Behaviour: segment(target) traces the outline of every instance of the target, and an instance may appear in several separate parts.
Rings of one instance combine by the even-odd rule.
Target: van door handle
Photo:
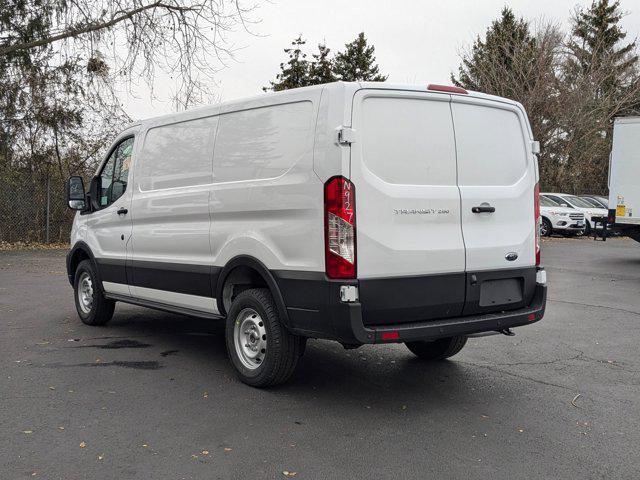
[[[483,205],[472,207],[472,212],[475,213],[491,213],[495,212],[495,207],[494,207],[487,204]]]
[[[119,208],[121,209],[117,210],[117,214],[119,215],[123,215],[128,213],[128,209],[124,208]]]

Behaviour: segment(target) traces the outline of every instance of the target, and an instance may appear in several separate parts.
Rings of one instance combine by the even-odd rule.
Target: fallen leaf
[[[201,453],[204,455],[209,455],[209,451],[205,450],[204,449]]]
[[[208,392],[204,392],[203,397],[204,398],[208,398]]]
[[[229,452],[232,451],[232,448],[226,447],[224,449],[225,452]]]
[[[56,387],[52,386],[47,387],[51,390],[55,390],[55,388]]]
[[[286,470],[282,472],[284,476],[289,477],[295,477],[297,474],[297,472],[287,471]]]
[[[143,449],[144,448],[147,448],[148,446],[148,444],[142,444]]]
[[[401,408],[402,410],[406,410],[407,409],[406,405],[403,405]]]
[[[27,434],[31,434],[34,432],[31,430],[25,430],[21,433]]]
[[[65,427],[61,426],[56,427],[59,428],[57,429],[61,431],[65,430]]]
[[[486,415],[481,415],[481,418],[486,419],[487,419],[490,417]]]
[[[520,428],[518,428],[518,432],[523,433],[524,431],[524,429]]]
[[[104,454],[99,454],[97,457],[98,460],[103,460],[104,456]]]
[[[577,404],[576,403],[577,399],[581,396],[581,394],[577,394],[572,400],[571,403],[574,407],[578,408]]]
[[[85,448],[86,446],[86,444],[83,440],[79,445],[80,448]]]
[[[35,344],[41,346],[42,346],[50,344],[50,342],[48,341],[43,341],[45,342],[39,342]]]

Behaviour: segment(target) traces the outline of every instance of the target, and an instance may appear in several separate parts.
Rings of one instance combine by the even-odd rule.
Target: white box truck
[[[614,123],[612,153],[610,157],[609,180],[609,208],[608,223],[613,225],[615,229],[639,242],[640,242],[640,117],[624,117],[615,119]]]
[[[367,344],[404,343],[412,353],[425,360],[441,360],[459,352],[469,335],[491,332],[511,333],[510,328],[534,323],[543,317],[546,297],[546,274],[540,266],[539,227],[540,222],[537,150],[524,108],[516,102],[452,87],[341,82],[280,92],[143,121],[120,133],[92,180],[86,195],[81,177],[69,179],[69,205],[76,210],[67,265],[78,314],[87,325],[103,325],[111,318],[116,301],[201,317],[225,319],[228,356],[242,382],[261,388],[288,380],[302,355],[307,337],[335,340],[349,348]]]

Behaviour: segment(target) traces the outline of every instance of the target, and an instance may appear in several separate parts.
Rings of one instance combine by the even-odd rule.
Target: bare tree
[[[84,57],[89,71],[104,76],[109,75],[120,81],[133,82],[143,78],[151,88],[158,69],[178,80],[177,94],[189,99],[196,92],[206,90],[206,85],[211,82],[214,73],[232,57],[233,48],[226,39],[226,34],[238,25],[246,29],[251,22],[250,14],[255,8],[254,4],[246,5],[237,0],[164,0],[158,1],[128,0],[46,0],[45,1],[9,2],[22,11],[15,11],[14,15],[33,20],[29,22],[7,22],[0,40],[0,59],[10,56],[15,57],[31,50],[50,46],[64,57],[71,55]],[[38,26],[42,17],[49,15],[51,20],[44,29],[36,29],[36,35],[24,35],[26,31]]]

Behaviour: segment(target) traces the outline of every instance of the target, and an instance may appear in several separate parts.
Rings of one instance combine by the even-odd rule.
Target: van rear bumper
[[[490,331],[496,331],[530,324],[541,320],[545,310],[547,289],[546,285],[536,285],[534,296],[529,306],[521,309],[510,311],[458,317],[396,325],[368,327],[363,326],[358,306],[349,312],[349,324],[354,338],[360,343],[381,343],[406,342],[424,340],[434,340],[439,338],[472,334]]]
[[[531,299],[525,307],[507,311],[456,316],[452,317],[402,323],[365,325],[362,302],[340,302],[339,292],[342,285],[351,285],[358,286],[358,280],[344,281],[329,280],[321,274],[314,277],[297,272],[274,271],[274,275],[281,291],[287,311],[289,328],[295,333],[309,337],[331,339],[346,344],[398,343],[423,340],[434,340],[439,338],[501,330],[535,323],[543,317],[545,311],[547,291],[546,285],[536,283]],[[393,306],[394,298],[389,297],[389,304]]]

